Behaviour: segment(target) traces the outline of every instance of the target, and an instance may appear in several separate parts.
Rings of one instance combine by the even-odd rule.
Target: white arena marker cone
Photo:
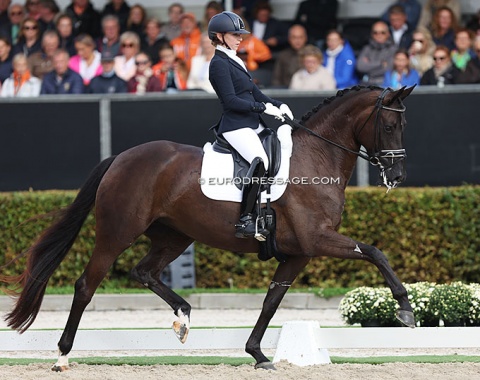
[[[300,366],[305,366],[321,364],[330,364],[331,362],[327,349],[318,349],[319,345],[316,339],[316,333],[320,326],[318,321],[288,321],[283,324],[280,334],[273,363],[285,360],[292,364]]]

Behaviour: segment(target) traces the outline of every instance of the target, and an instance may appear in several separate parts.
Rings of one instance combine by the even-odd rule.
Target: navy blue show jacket
[[[224,112],[218,125],[218,133],[222,133],[243,128],[250,128],[255,129],[262,123],[260,115],[266,109],[264,104],[269,102],[278,107],[283,103],[273,99],[263,94],[253,81],[251,75],[242,67],[238,63],[231,59],[222,51],[216,50],[214,56],[211,61],[209,71],[209,79],[216,93],[219,98]]]

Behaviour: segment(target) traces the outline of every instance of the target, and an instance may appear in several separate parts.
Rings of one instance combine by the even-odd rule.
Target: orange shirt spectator
[[[187,74],[186,65],[182,60],[175,56],[173,49],[170,45],[165,45],[159,49],[159,56],[161,61],[152,67],[153,75],[159,79],[161,86],[161,91],[172,92],[186,89]]]
[[[246,34],[242,35],[243,39],[238,48],[237,53],[238,56],[243,59],[248,70],[253,71],[258,69],[260,63],[266,62],[272,58],[271,52],[267,45],[261,40],[251,34]]]
[[[175,51],[175,55],[186,63],[188,70],[190,69],[191,61],[192,57],[196,55],[200,45],[201,37],[201,32],[197,25],[195,16],[191,13],[184,13],[181,18],[181,35],[170,42]]]

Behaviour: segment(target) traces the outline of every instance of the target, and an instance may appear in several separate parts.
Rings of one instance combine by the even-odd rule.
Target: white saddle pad
[[[231,154],[218,153],[214,151],[211,143],[207,142],[203,147],[204,153],[202,165],[200,183],[203,194],[210,199],[237,202],[241,202],[243,192],[236,187],[233,177],[234,163]],[[281,165],[278,173],[272,182],[270,198],[272,202],[279,199],[283,194],[287,185],[289,176],[290,160],[292,152],[292,139],[291,134],[292,130],[290,126],[285,124],[278,128],[277,133],[279,139],[281,143]],[[262,194],[262,203],[266,203],[267,197],[265,190]]]

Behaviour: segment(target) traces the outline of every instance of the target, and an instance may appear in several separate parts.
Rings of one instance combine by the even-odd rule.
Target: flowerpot
[[[422,326],[420,327],[438,327],[439,325],[439,320],[438,318],[436,319],[428,319],[421,321],[420,325]]]
[[[468,326],[475,327],[480,326],[480,320],[476,320],[468,319],[466,321],[466,326]]]
[[[444,326],[447,327],[464,327],[466,325],[465,320],[457,321],[446,321],[445,319],[444,324]]]
[[[392,320],[394,321],[384,322],[382,325],[382,327],[403,327],[403,325],[400,321],[396,320]]]
[[[366,320],[361,322],[361,326],[364,327],[382,327],[381,321],[378,319],[373,319],[369,320]]]

